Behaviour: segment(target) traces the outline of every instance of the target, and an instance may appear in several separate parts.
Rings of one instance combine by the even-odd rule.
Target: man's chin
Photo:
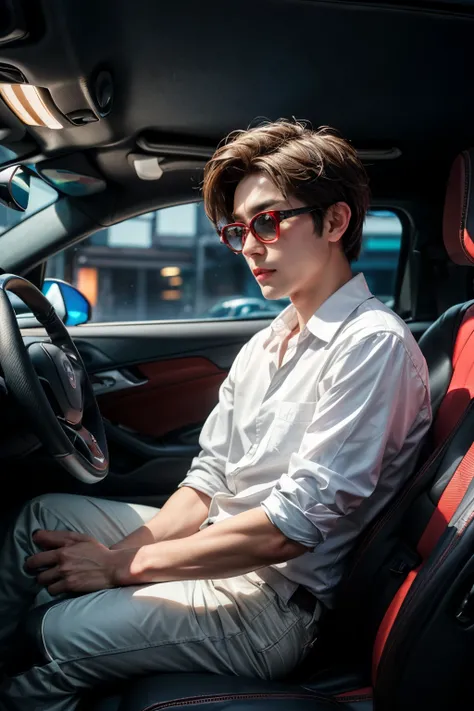
[[[283,298],[287,296],[287,294],[285,290],[272,285],[261,285],[261,291],[264,298],[268,300],[275,300]]]

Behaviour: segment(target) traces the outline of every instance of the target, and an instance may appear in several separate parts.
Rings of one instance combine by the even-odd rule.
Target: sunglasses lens
[[[261,240],[274,240],[277,235],[277,224],[275,218],[271,214],[263,213],[254,220],[253,225],[254,230]]]
[[[232,249],[237,251],[241,251],[243,246],[243,239],[244,229],[238,225],[232,226],[232,225],[224,228],[223,235],[228,244]]]

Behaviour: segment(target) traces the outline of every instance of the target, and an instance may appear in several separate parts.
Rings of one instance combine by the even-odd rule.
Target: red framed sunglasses
[[[276,210],[264,211],[257,214],[250,220],[248,226],[244,223],[233,223],[223,226],[220,231],[220,241],[237,254],[241,253],[248,233],[251,232],[257,240],[263,243],[272,243],[277,241],[280,236],[280,222],[291,217],[317,211],[324,210],[321,206],[313,206],[284,210]]]

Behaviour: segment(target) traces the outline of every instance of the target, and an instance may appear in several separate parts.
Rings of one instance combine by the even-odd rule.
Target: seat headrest
[[[446,194],[443,219],[443,234],[444,244],[449,256],[454,263],[461,265],[474,265],[474,187],[472,182],[473,178],[474,149],[468,149],[457,156],[451,169]]]

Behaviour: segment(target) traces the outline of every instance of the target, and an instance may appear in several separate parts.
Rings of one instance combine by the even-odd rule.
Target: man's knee
[[[35,497],[24,504],[16,520],[15,528],[25,530],[32,534],[37,530],[41,529],[56,528],[57,522],[61,517],[70,505],[68,499],[76,497],[66,494],[48,493]]]

